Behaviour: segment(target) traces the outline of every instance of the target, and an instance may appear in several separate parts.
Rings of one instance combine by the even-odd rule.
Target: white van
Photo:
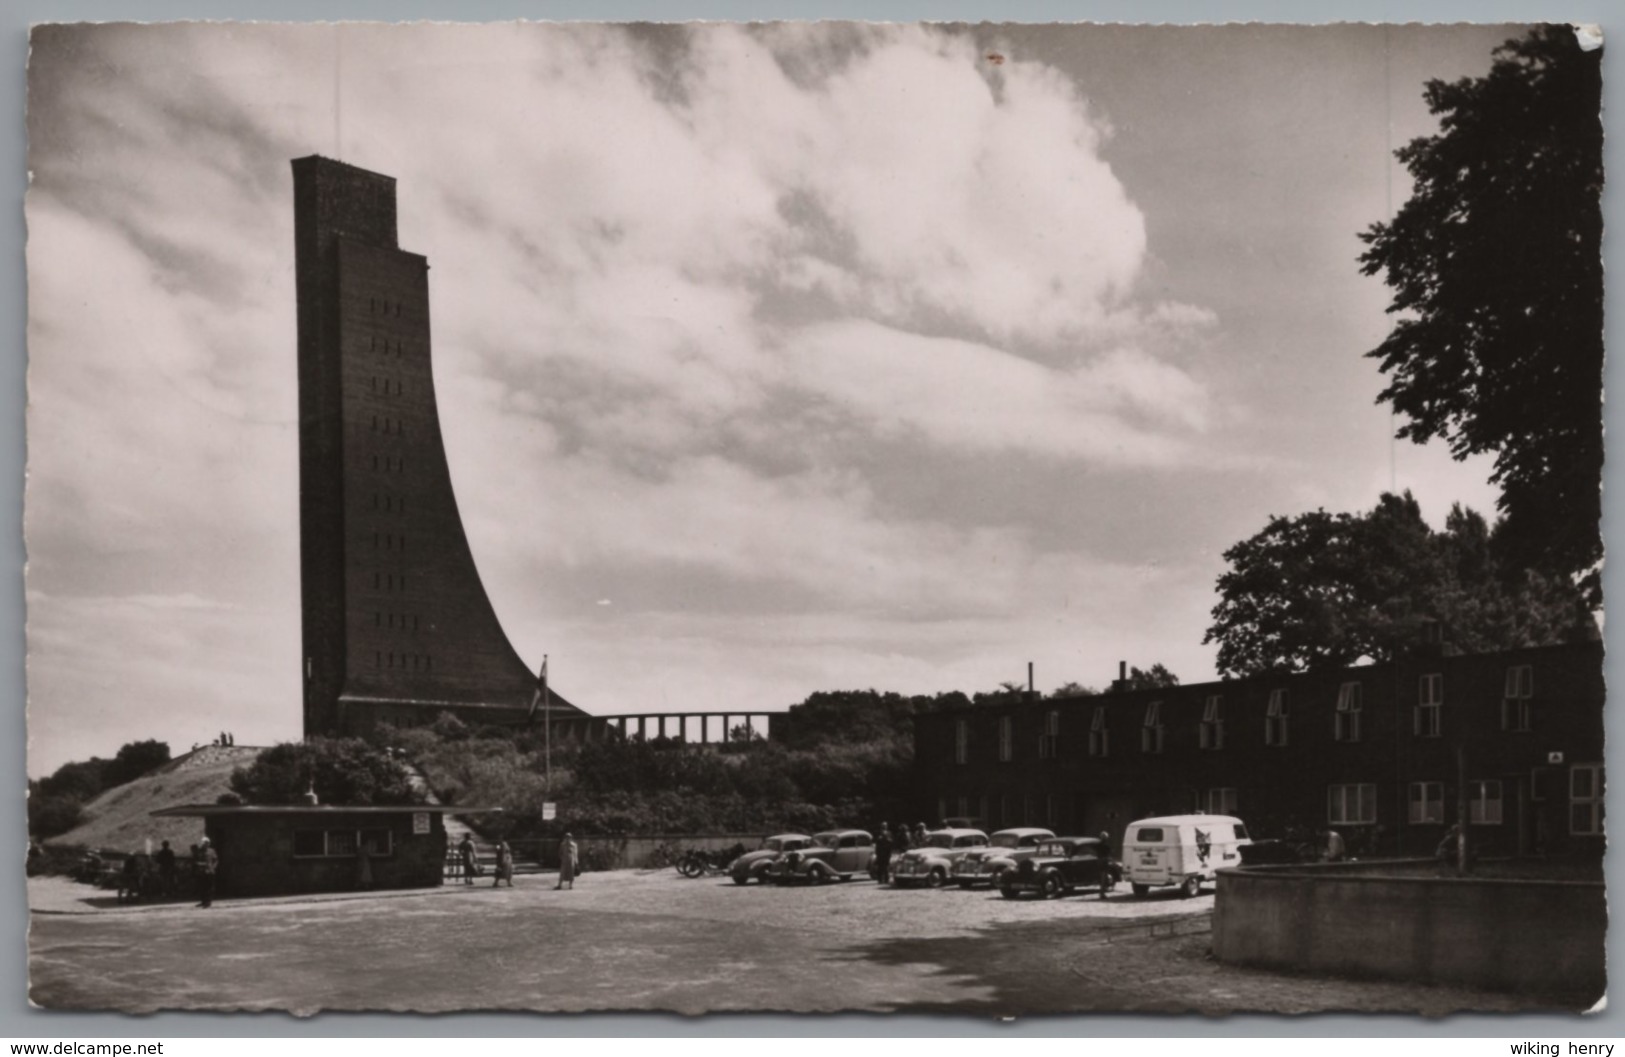
[[[1125,831],[1122,855],[1124,874],[1135,895],[1145,895],[1152,886],[1179,885],[1183,897],[1197,896],[1204,881],[1213,881],[1217,869],[1240,865],[1239,847],[1251,843],[1243,821],[1231,816],[1194,814],[1143,819],[1130,824]]]

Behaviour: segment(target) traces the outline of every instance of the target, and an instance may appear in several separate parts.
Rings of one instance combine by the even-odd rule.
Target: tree
[[[1131,666],[1124,690],[1149,689],[1178,686],[1180,681],[1178,676],[1173,673],[1160,663],[1156,663],[1146,670]]]
[[[109,786],[127,783],[146,774],[171,761],[171,750],[167,743],[154,740],[126,743],[119,749],[114,760],[108,767],[106,777]]]
[[[1429,81],[1424,94],[1431,112],[1440,116],[1440,133],[1414,140],[1395,153],[1414,179],[1413,194],[1390,223],[1376,223],[1360,236],[1367,248],[1359,258],[1365,275],[1381,275],[1394,292],[1389,311],[1401,317],[1386,340],[1371,352],[1390,381],[1379,397],[1406,418],[1397,435],[1419,442],[1445,438],[1455,458],[1493,451],[1504,525],[1499,532],[1508,567],[1580,580],[1592,607],[1600,605],[1602,425],[1601,409],[1603,353],[1601,50],[1582,51],[1569,26],[1546,26],[1500,47],[1488,76],[1451,82]]]
[[[1412,494],[1399,495],[1384,494],[1371,512],[1361,515],[1316,511],[1289,518],[1272,516],[1263,530],[1224,552],[1230,569],[1218,579],[1220,599],[1203,642],[1220,646],[1216,665],[1220,672],[1241,676],[1268,672],[1343,667],[1364,659],[1384,661],[1420,641],[1424,624],[1437,623],[1448,646],[1468,653],[1596,637],[1583,593],[1570,582],[1523,571],[1505,571],[1496,558],[1496,535],[1477,513],[1455,506],[1441,534],[1428,527]]]
[[[343,805],[408,805],[423,802],[423,794],[414,788],[403,768],[386,753],[357,738],[339,739],[311,738],[301,743],[283,743],[261,751],[249,767],[235,769],[230,780],[230,789],[251,804],[298,804],[312,785],[321,803]]]

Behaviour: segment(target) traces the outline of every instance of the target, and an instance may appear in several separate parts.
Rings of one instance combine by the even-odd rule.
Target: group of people
[[[887,822],[880,822],[875,831],[875,874],[879,882],[886,883],[890,880],[890,864],[894,855],[899,857],[912,847],[923,846],[929,831],[924,823],[917,823],[912,829],[905,823],[899,823],[894,829]]]
[[[171,898],[181,893],[179,858],[168,840],[163,840],[158,850],[150,855],[138,854],[126,856],[120,875],[117,896],[120,901],[136,901],[148,895],[156,895],[161,898]],[[220,858],[208,837],[204,837],[190,848],[194,888],[200,900],[198,906],[204,908],[212,907]],[[93,851],[86,855],[93,871],[99,872],[101,859],[97,852]]]
[[[555,890],[567,888],[573,890],[573,883],[580,869],[579,850],[570,833],[566,832],[561,839],[559,847],[559,875]],[[496,848],[496,860],[492,887],[500,887],[505,881],[508,887],[513,887],[514,853],[506,839],[499,841]],[[458,856],[462,869],[465,886],[473,886],[475,877],[482,872],[477,857],[476,849],[471,835],[465,832],[458,846]]]

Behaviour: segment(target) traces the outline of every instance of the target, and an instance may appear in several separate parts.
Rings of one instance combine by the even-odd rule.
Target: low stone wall
[[[763,839],[762,833],[693,835],[637,834],[607,836],[579,834],[574,837],[581,858],[589,869],[603,870],[667,866],[673,863],[660,861],[665,853],[679,853],[692,849],[715,851],[742,845],[748,851],[758,847]],[[510,842],[518,859],[537,862],[545,869],[556,869],[558,864],[558,839],[520,839]]]
[[[1219,871],[1213,930],[1213,953],[1222,962],[1336,975],[1380,977],[1431,983],[1452,983],[1517,992],[1601,995],[1605,990],[1606,891],[1602,882],[1515,880],[1421,875],[1422,863],[1405,861],[1354,864],[1251,867]]]

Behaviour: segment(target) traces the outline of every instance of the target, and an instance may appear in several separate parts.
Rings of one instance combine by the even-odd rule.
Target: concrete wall
[[[1213,927],[1213,955],[1224,962],[1339,975],[1380,977],[1431,983],[1455,983],[1517,992],[1601,995],[1605,989],[1606,893],[1603,883],[1408,876],[1382,870],[1395,864],[1373,863],[1353,867],[1259,867],[1220,871]]]

